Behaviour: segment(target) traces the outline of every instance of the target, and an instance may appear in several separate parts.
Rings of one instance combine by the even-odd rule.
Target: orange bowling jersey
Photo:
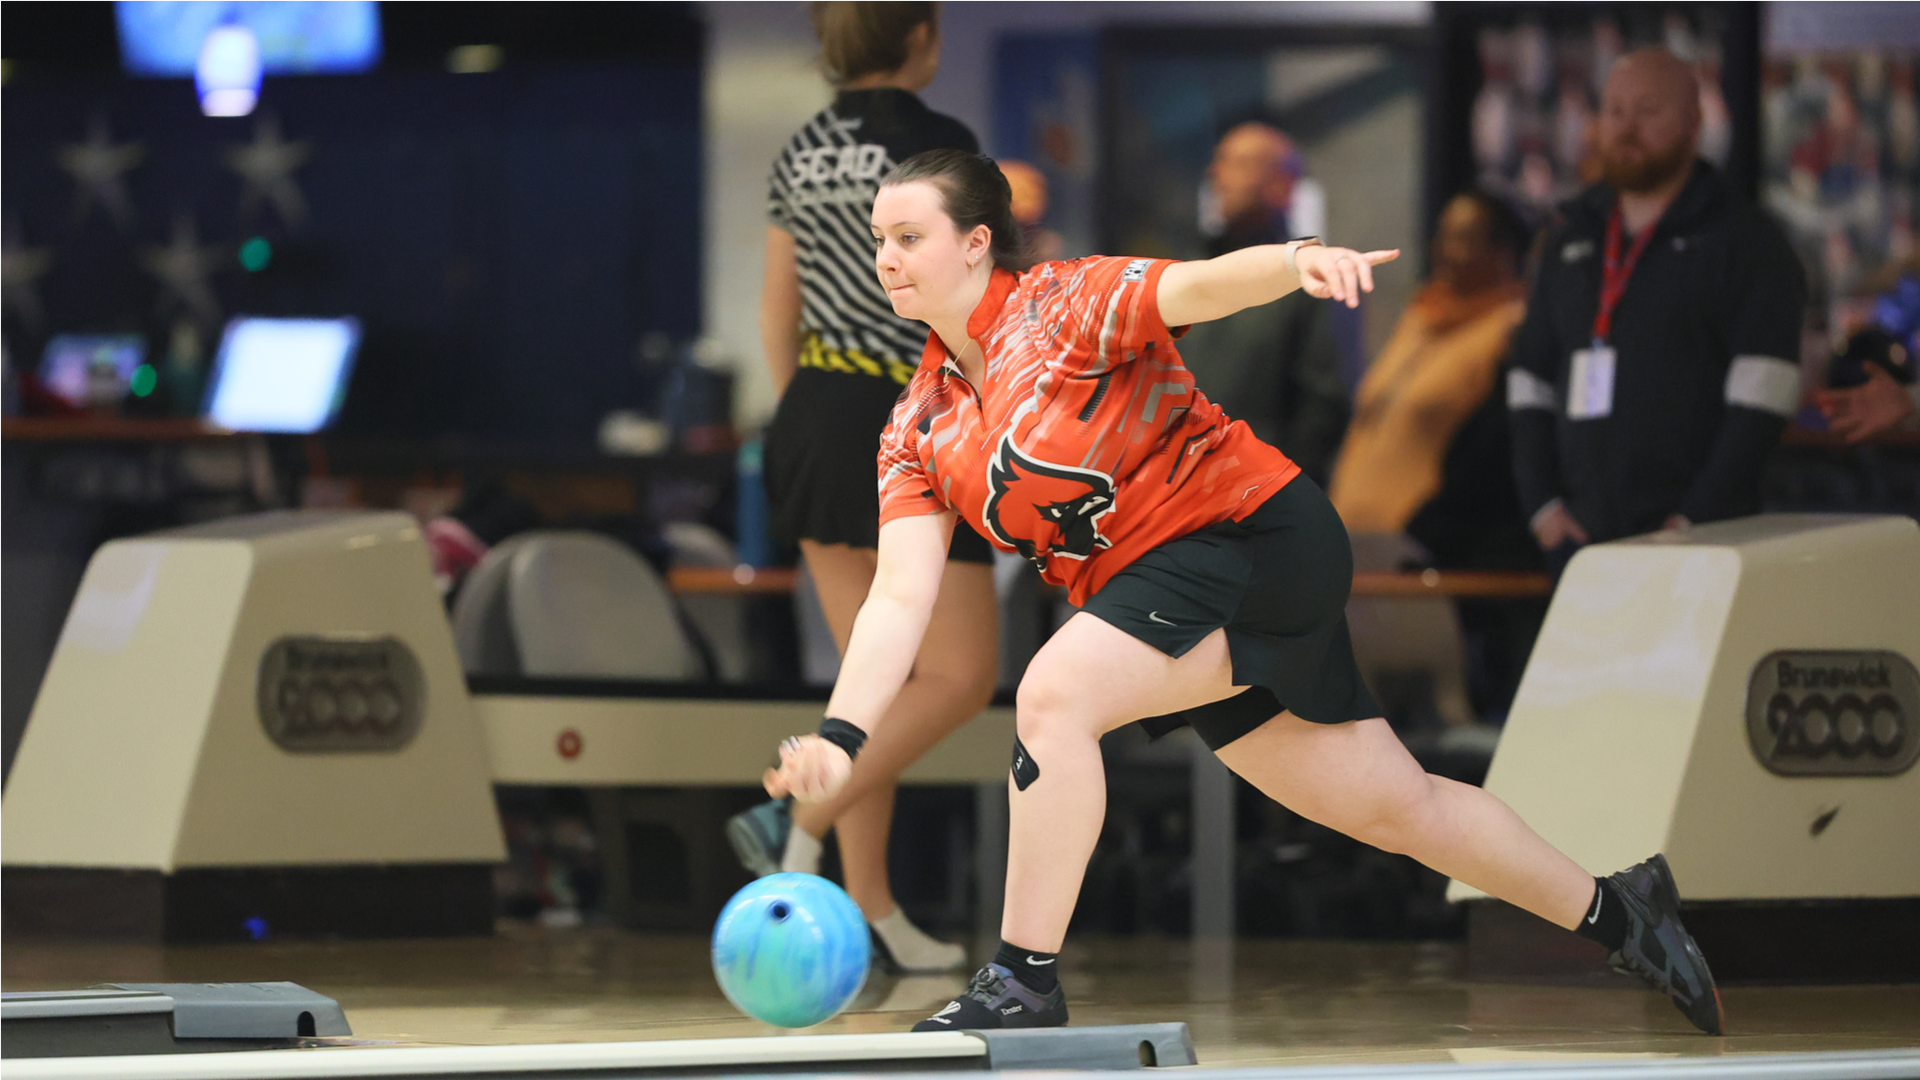
[[[1228,519],[1241,520],[1300,472],[1298,466],[1200,393],[1157,309],[1157,282],[1171,260],[1093,257],[1038,265],[1020,275],[997,269],[966,330],[986,353],[984,385],[970,386],[936,334],[930,334],[920,363],[882,436],[879,457],[880,522],[953,509],[999,549],[1024,555],[1048,581],[1068,588],[1070,602],[1081,605],[1127,564],[1161,543]]]

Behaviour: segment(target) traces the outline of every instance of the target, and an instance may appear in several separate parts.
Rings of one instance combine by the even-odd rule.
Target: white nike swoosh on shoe
[[[1169,626],[1176,626],[1177,624],[1165,619],[1159,617],[1157,610],[1149,613],[1148,618],[1150,621]]]
[[[961,1004],[957,1000],[949,1003],[928,1019],[939,1020],[942,1022],[950,1022],[942,1019],[948,1015],[957,1011],[961,1008]]]
[[[1048,959],[1044,960],[1036,958],[1030,954],[1027,959],[1027,963],[1034,966],[1041,966],[1054,963],[1055,959]]]

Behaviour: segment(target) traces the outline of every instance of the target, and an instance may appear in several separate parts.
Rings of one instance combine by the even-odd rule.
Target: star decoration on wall
[[[307,217],[307,204],[292,174],[312,157],[311,144],[305,141],[286,141],[282,137],[279,121],[273,116],[262,116],[256,124],[252,143],[230,148],[226,154],[227,165],[243,178],[244,184],[240,202],[240,214],[244,218],[256,212],[263,199],[272,205],[284,223],[292,228],[299,228]]]
[[[145,151],[140,142],[115,143],[105,117],[95,117],[90,124],[86,142],[59,146],[56,155],[59,166],[74,177],[77,184],[73,215],[76,223],[83,221],[93,203],[98,202],[122,229],[130,227],[134,219],[134,212],[126,191],[124,176],[143,159]]]
[[[195,221],[190,214],[180,213],[175,216],[172,240],[164,247],[147,246],[141,253],[142,267],[159,281],[162,291],[158,306],[162,314],[176,304],[186,309],[191,316],[203,326],[211,327],[219,323],[220,311],[209,280],[210,273],[226,260],[218,245],[203,245],[199,243]]]
[[[8,219],[0,236],[0,298],[17,313],[29,332],[36,332],[41,322],[42,312],[37,286],[38,279],[44,275],[52,260],[50,249],[29,248],[24,245],[18,223]]]

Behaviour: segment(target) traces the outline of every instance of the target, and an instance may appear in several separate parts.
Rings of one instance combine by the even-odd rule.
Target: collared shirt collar
[[[966,329],[969,338],[978,340],[991,328],[1004,307],[1008,297],[1018,282],[1017,275],[995,266],[987,290],[969,318]]]
[[[1018,276],[997,266],[992,272],[987,290],[969,318],[966,329],[969,339],[980,340],[994,324],[1018,282]],[[961,375],[960,371],[954,358],[937,334],[930,329],[922,358],[923,365],[930,361],[937,362],[948,374]]]

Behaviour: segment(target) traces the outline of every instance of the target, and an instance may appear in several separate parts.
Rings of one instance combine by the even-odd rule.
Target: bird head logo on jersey
[[[1106,473],[1041,461],[1028,457],[1012,445],[1011,432],[1002,438],[989,465],[990,494],[983,519],[996,540],[1013,547],[1044,573],[1053,555],[1080,560],[1112,544],[1099,530],[1099,520],[1113,509],[1114,482]]]

